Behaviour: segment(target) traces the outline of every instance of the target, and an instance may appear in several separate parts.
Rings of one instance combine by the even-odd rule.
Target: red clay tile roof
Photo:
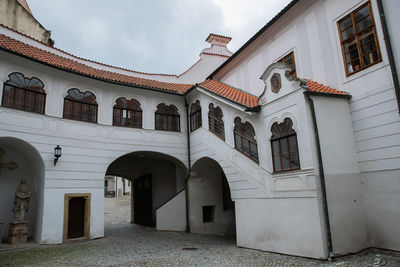
[[[35,60],[58,68],[84,75],[98,79],[113,82],[136,86],[140,87],[151,88],[179,94],[183,94],[190,89],[194,85],[188,84],[182,84],[162,82],[153,80],[129,76],[104,70],[98,69],[92,67],[67,58],[63,57],[16,40],[4,35],[0,34],[0,48]]]
[[[147,88],[151,88],[174,93],[183,95],[194,86],[190,84],[183,84],[162,82],[153,80],[130,76],[95,68],[76,61],[71,59],[66,58],[19,41],[2,34],[0,34],[0,49],[24,56],[39,62],[65,70],[102,80],[107,81]],[[246,107],[253,107],[258,105],[258,101],[256,97],[240,90],[227,85],[223,83],[211,80],[207,80],[199,85],[212,93],[213,93]]]
[[[229,100],[239,104],[243,106],[250,107],[254,107],[258,106],[258,99],[257,97],[233,87],[218,81],[208,79],[208,80],[205,81],[197,85],[204,89],[210,92],[221,96]]]
[[[321,93],[339,95],[345,95],[350,96],[350,94],[344,91],[341,91],[316,82],[308,79],[305,79],[307,88],[310,91]]]

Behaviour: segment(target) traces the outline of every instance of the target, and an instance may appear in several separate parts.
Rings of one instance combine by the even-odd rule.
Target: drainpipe
[[[188,175],[185,182],[186,190],[185,189],[186,201],[186,232],[190,232],[189,217],[189,198],[188,185],[188,181],[190,176],[191,168],[191,160],[190,141],[190,123],[189,110],[189,106],[186,97],[184,97],[185,101],[186,112],[187,130],[187,143],[188,163]]]
[[[399,80],[396,69],[390,38],[388,31],[386,20],[383,7],[382,2],[381,0],[377,0],[378,9],[380,14],[381,21],[384,38],[387,52],[393,80],[395,92],[397,100],[399,112],[400,112],[400,91]]]
[[[312,118],[313,122],[315,139],[317,147],[317,152],[319,167],[320,178],[322,198],[322,204],[324,215],[326,231],[326,236],[328,252],[328,260],[331,261],[334,259],[331,231],[329,216],[326,189],[325,178],[322,157],[320,142],[317,123],[314,104],[312,99],[308,93],[308,91],[303,92],[309,103],[311,110]]]

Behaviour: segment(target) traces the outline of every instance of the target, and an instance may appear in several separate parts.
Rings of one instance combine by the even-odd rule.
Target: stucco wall
[[[43,27],[28,11],[15,0],[4,0],[0,2],[0,23],[8,27],[25,34],[29,36],[46,44],[50,44],[50,32]]]
[[[372,245],[370,239],[365,213],[365,201],[362,193],[363,186],[359,171],[351,118],[349,100],[341,98],[332,98],[312,96],[315,108],[316,116],[321,147],[327,194],[329,212],[334,254],[345,254],[351,252],[357,252]]]
[[[157,209],[156,214],[156,229],[166,231],[186,231],[186,225],[187,227],[186,218],[186,190],[184,190],[178,194],[164,205]]]
[[[236,211],[237,241],[238,246],[288,254],[302,256],[317,258],[322,258],[326,257],[326,250],[323,241],[321,224],[318,211],[318,204],[316,198],[290,198],[288,199],[243,199],[235,201]]]

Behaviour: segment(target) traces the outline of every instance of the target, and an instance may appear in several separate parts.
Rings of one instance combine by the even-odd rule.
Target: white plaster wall
[[[186,71],[179,76],[179,83],[186,83],[193,84],[202,82],[220,65],[225,61],[226,61],[227,57],[215,55],[200,54],[200,60],[195,63]]]
[[[363,185],[360,177],[355,144],[350,113],[350,106],[347,99],[320,97],[312,96],[314,102],[320,139],[324,170],[331,227],[334,254],[345,254],[351,252],[357,252],[372,245],[371,244],[364,210]]]
[[[364,173],[361,177],[363,185],[363,196],[365,204],[365,213],[368,223],[369,231],[371,242],[371,246],[376,247],[382,247],[393,250],[400,250],[400,228],[398,227],[400,220],[399,206],[400,200],[400,171],[396,170],[394,171],[386,171],[371,173]]]
[[[186,231],[186,225],[187,227],[186,218],[186,190],[184,190],[178,194],[164,205],[156,210],[156,229],[166,231],[182,231],[180,232]]]
[[[236,213],[237,241],[238,246],[287,254],[317,258],[325,258],[327,255],[325,245],[322,240],[320,216],[318,210],[317,198],[287,198],[285,199],[241,199],[235,201]]]

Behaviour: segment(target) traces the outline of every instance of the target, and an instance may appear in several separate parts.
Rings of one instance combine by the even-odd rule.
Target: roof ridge
[[[229,58],[230,56],[217,53],[203,52],[200,54],[212,55],[224,57]]]

